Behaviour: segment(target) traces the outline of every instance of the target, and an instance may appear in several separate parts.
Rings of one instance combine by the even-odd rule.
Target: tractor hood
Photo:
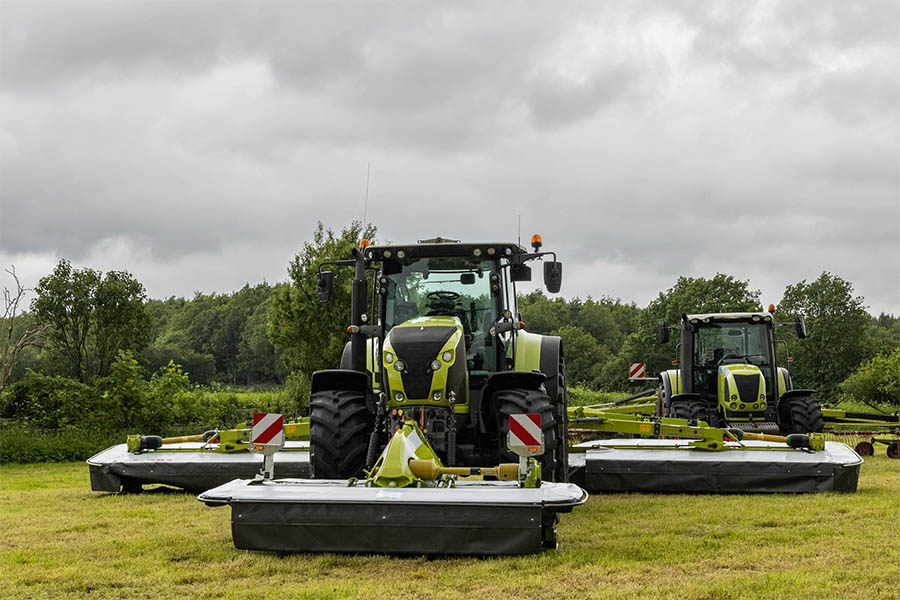
[[[745,363],[720,366],[718,370],[718,395],[720,403],[728,418],[759,420],[764,419],[767,400],[765,380],[761,370],[757,366]]]
[[[466,403],[467,378],[465,338],[462,323],[458,317],[437,315],[414,318],[392,328],[385,340],[382,358],[389,389],[389,406],[401,406],[405,403],[447,405],[446,395],[452,390],[456,392],[458,403]]]

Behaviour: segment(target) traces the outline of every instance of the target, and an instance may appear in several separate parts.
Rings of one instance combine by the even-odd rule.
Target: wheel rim
[[[869,441],[863,441],[858,443],[855,447],[855,451],[861,456],[872,456],[874,453],[874,447]]]
[[[891,458],[896,459],[900,458],[900,441],[896,441],[891,443],[888,447],[887,451],[887,455]]]

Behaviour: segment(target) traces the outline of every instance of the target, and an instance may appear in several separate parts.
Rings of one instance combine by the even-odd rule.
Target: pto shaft
[[[432,460],[425,460],[411,459],[408,464],[413,474],[420,479],[428,481],[436,480],[443,475],[452,475],[464,477],[473,475],[492,476],[500,480],[513,481],[518,480],[519,465],[515,463],[502,463],[495,467],[447,467],[439,466]]]

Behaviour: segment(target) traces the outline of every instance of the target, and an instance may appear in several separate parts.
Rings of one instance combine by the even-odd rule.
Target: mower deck
[[[649,439],[616,439],[587,442],[577,445],[585,451],[570,453],[570,471],[574,480],[590,492],[722,493],[799,493],[832,491],[856,492],[862,458],[846,444],[828,441],[823,452],[806,452],[786,449],[783,445],[767,442],[743,441],[744,449],[713,452],[691,448],[689,440]]]
[[[262,456],[247,452],[223,453],[203,450],[204,444],[199,442],[167,445],[165,450],[150,451],[137,454],[128,452],[126,444],[113,446],[86,460],[90,468],[91,490],[117,492],[123,487],[147,484],[163,484],[198,492],[210,489],[237,478],[253,478],[262,466]],[[279,473],[289,477],[310,477],[308,442],[287,442],[284,450],[275,456],[275,464]]]
[[[569,453],[569,463],[572,481],[593,492],[720,493],[773,493],[837,491],[850,492],[856,491],[861,457],[845,444],[828,441],[823,452],[810,453],[786,449],[776,443],[744,441],[745,450],[710,452],[691,448],[688,440],[615,439],[582,443],[576,447],[585,451]],[[228,454],[200,450],[202,443],[185,443],[169,446],[166,450],[132,454],[123,443],[103,451],[89,459],[92,490],[118,492],[124,484],[164,484],[199,492],[220,486],[237,478],[251,479],[259,470],[263,457],[246,452]],[[278,476],[290,478],[310,477],[307,442],[287,442],[285,449],[274,456]]]
[[[210,506],[232,505],[232,537],[237,548],[283,552],[317,552],[486,555],[531,553],[540,551],[552,533],[557,513],[570,511],[587,500],[587,493],[575,484],[544,483],[538,488],[520,488],[513,482],[457,482],[454,488],[399,488],[365,487],[360,481],[351,486],[346,480],[277,479],[259,481],[235,480],[203,493],[197,498]]]

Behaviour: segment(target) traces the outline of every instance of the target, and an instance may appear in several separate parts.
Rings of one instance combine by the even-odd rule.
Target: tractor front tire
[[[694,398],[670,402],[669,407],[669,415],[673,418],[707,422],[710,426],[714,427],[718,426],[718,416],[713,414],[706,402],[700,399]]]
[[[554,403],[544,391],[513,388],[509,389],[499,390],[495,394],[499,408],[498,417],[498,442],[500,462],[518,462],[520,458],[507,449],[507,438],[509,431],[509,416],[517,414],[539,414],[541,418],[541,427],[544,438],[544,453],[540,458],[542,469],[542,478],[547,481],[558,481],[557,476],[559,470],[557,448],[559,443],[566,443],[565,439],[561,441],[557,438],[557,425],[554,410]]]
[[[815,398],[807,397],[796,397],[785,400],[780,407],[781,421],[780,426],[781,432],[785,434],[796,433],[821,433],[824,429],[824,422],[820,404]]]
[[[370,435],[374,427],[374,416],[367,406],[364,393],[347,390],[322,390],[312,394],[310,401],[310,458],[311,476],[315,479],[346,479],[363,476]]]

